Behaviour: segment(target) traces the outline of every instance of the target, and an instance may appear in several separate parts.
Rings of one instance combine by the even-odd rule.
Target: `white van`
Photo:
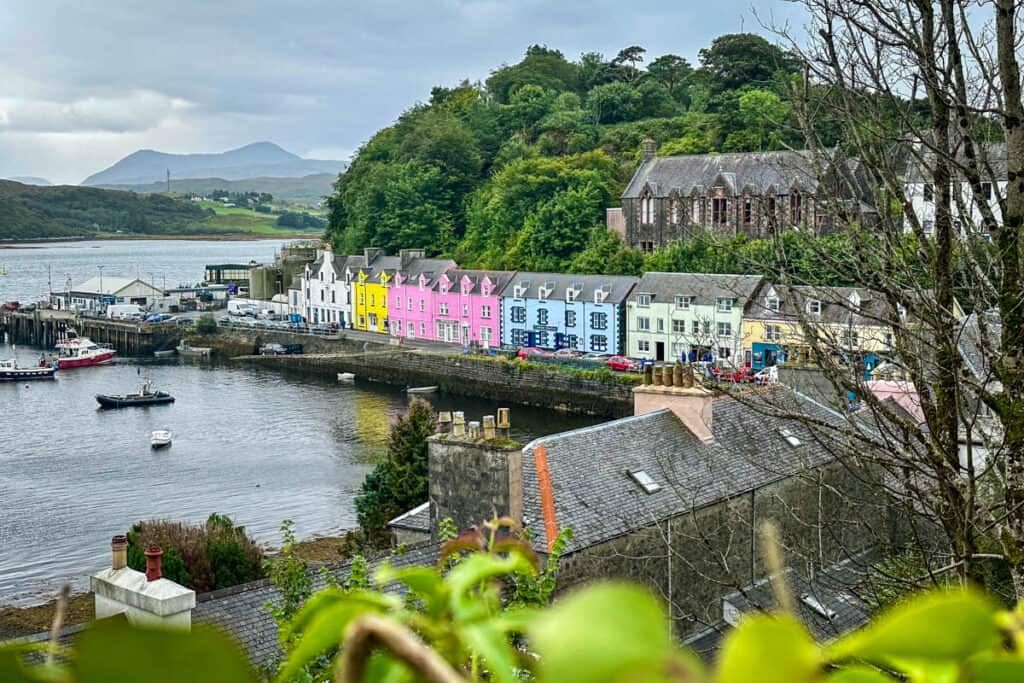
[[[248,300],[237,299],[229,300],[227,308],[229,315],[236,316],[256,316],[258,309],[256,305]]]
[[[134,304],[112,304],[107,307],[106,312],[106,318],[114,320],[123,320],[140,319],[144,318],[145,313],[141,306]]]

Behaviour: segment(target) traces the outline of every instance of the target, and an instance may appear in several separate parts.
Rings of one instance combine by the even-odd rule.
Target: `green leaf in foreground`
[[[144,680],[148,683],[195,683],[199,681],[216,681],[220,683],[250,683],[258,678],[238,647],[230,638],[216,630],[205,626],[194,626],[191,633],[134,628],[122,619],[114,618],[95,623],[77,638],[77,657],[71,666],[71,679],[77,683],[109,683],[113,681]]]
[[[831,661],[855,658],[877,661],[889,661],[893,659],[922,660],[960,660],[989,649],[1000,642],[996,608],[983,596],[969,592],[941,592],[922,597],[901,605],[880,617],[866,628],[841,639],[828,648],[827,655]]]
[[[589,586],[560,601],[540,614],[528,630],[531,647],[539,655],[537,677],[539,683],[598,683],[627,680],[633,683],[668,680],[671,676],[677,680],[702,680],[701,667],[695,660],[691,661],[675,649],[669,623],[660,604],[650,592],[639,586],[621,583],[602,583]]]
[[[720,654],[717,683],[797,683],[816,680],[822,666],[820,650],[802,624],[789,616],[757,615],[744,618],[736,629],[728,636]]]

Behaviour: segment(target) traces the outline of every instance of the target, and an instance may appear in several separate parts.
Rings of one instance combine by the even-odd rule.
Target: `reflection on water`
[[[123,360],[114,366],[65,371],[55,381],[26,384],[0,383],[0,602],[22,603],[53,595],[60,582],[71,580],[75,588],[86,589],[88,575],[106,565],[110,538],[140,519],[155,518],[201,521],[212,512],[227,514],[262,542],[275,543],[281,519],[292,518],[300,536],[332,534],[356,524],[352,502],[366,473],[382,454],[389,423],[408,406],[404,394],[381,385],[344,386],[328,380],[281,374],[262,369],[179,360],[163,361]],[[513,406],[514,437],[523,439],[591,424],[597,420]],[[134,392],[145,375],[178,399],[173,405],[105,411],[98,410],[94,394]],[[497,404],[475,399],[453,399],[441,396],[430,399],[440,408],[466,410],[468,419],[496,411]],[[160,452],[149,449],[149,432],[164,427],[175,433],[173,446]],[[38,359],[38,349],[0,345],[0,359],[16,355],[25,365]]]

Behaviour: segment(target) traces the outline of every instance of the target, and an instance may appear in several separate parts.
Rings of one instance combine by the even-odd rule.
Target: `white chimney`
[[[705,443],[713,443],[712,420],[714,394],[700,386],[687,387],[679,386],[642,385],[634,388],[634,415],[640,415],[667,409],[677,416],[692,433]]]
[[[161,562],[162,550],[158,547],[146,548],[147,569],[145,573],[126,567],[127,541],[124,536],[115,536],[112,540],[112,566],[91,577],[91,588],[95,596],[95,615],[98,620],[123,613],[132,625],[189,631],[191,626],[191,612],[196,603],[194,591],[162,577],[161,572]]]

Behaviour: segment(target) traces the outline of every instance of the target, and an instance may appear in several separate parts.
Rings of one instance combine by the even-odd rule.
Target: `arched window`
[[[792,225],[796,226],[802,224],[802,198],[799,191],[794,188],[791,192],[789,199],[789,205],[791,221]]]
[[[654,220],[654,211],[653,198],[648,190],[641,195],[640,201],[641,217],[641,224],[653,224]]]

